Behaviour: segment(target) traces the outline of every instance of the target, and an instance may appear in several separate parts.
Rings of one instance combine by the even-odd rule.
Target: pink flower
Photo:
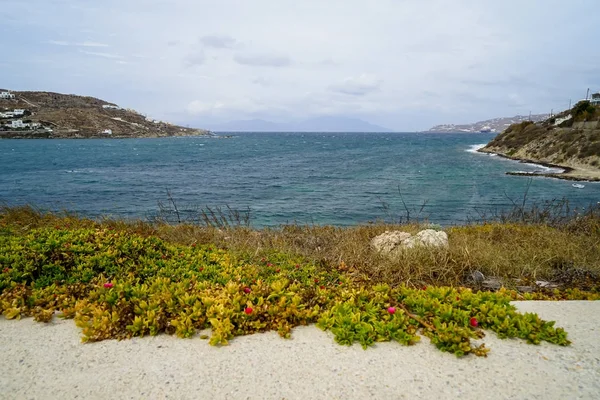
[[[478,322],[476,318],[472,317],[471,319],[470,317],[470,325],[473,327],[478,327]]]
[[[246,287],[243,289],[244,293],[248,294],[251,293],[251,289],[248,287]]]
[[[393,315],[393,313],[394,315],[396,311],[395,307],[389,307],[387,310],[389,314]]]
[[[267,267],[271,267],[274,265],[271,263],[267,263]]]
[[[245,314],[249,315],[252,314],[253,310],[251,307],[248,307],[244,309]]]
[[[108,282],[104,284],[104,288],[111,289],[109,288],[113,288],[114,284],[110,282]]]

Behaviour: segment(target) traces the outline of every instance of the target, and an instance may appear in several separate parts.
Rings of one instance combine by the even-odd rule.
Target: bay
[[[462,223],[512,207],[514,202],[521,203],[530,178],[506,175],[507,171],[535,171],[541,167],[468,151],[493,139],[493,134],[348,133],[237,133],[227,139],[196,137],[150,139],[0,140],[0,201],[8,205],[30,204],[43,209],[73,211],[89,217],[145,218],[157,212],[159,200],[168,205],[167,189],[181,211],[204,207],[229,206],[235,209],[250,209],[253,227],[272,226],[286,223],[352,225],[378,220],[391,221],[406,217],[406,208],[410,209],[410,217],[446,225]],[[572,207],[585,207],[600,201],[600,183],[585,183],[585,189],[572,188],[573,182],[537,177],[532,179],[527,194],[527,204],[565,198],[569,200]]]

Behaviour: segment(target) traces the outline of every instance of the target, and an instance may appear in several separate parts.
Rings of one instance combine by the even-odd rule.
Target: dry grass
[[[157,223],[151,224],[141,221],[125,221],[105,220],[97,222],[70,214],[46,214],[29,207],[0,209],[0,233],[10,231],[18,232],[44,226],[70,228],[95,226],[135,233],[147,236],[154,235],[171,242],[189,245],[210,243],[229,250],[234,254],[264,258],[277,256],[301,257],[325,270],[340,269],[358,281],[376,283],[384,282],[393,286],[403,283],[419,287],[425,285],[468,285],[471,272],[477,269],[485,275],[502,278],[508,283],[518,278],[526,282],[534,280],[562,280],[572,286],[589,289],[600,286],[600,217],[597,212],[561,221],[561,225],[499,222],[450,228],[446,230],[449,236],[450,248],[443,250],[416,249],[401,252],[393,258],[377,254],[370,246],[370,239],[388,230],[400,230],[415,233],[424,227],[417,225],[395,225],[375,224],[344,228],[328,226],[306,226],[290,225],[274,228],[257,230],[245,227],[216,227],[185,224],[173,225]]]

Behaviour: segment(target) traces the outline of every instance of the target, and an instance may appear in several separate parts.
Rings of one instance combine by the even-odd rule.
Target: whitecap
[[[474,153],[478,153],[478,149],[479,150],[486,146],[488,144],[476,144],[474,145],[470,145],[468,149],[464,150],[467,152]]]

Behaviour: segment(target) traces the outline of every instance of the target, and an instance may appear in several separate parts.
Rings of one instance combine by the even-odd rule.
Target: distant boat
[[[586,185],[575,183],[571,185],[575,188],[582,189],[585,187],[585,186]]]
[[[492,128],[488,126],[485,126],[481,128],[480,133],[490,133],[492,132]]]

